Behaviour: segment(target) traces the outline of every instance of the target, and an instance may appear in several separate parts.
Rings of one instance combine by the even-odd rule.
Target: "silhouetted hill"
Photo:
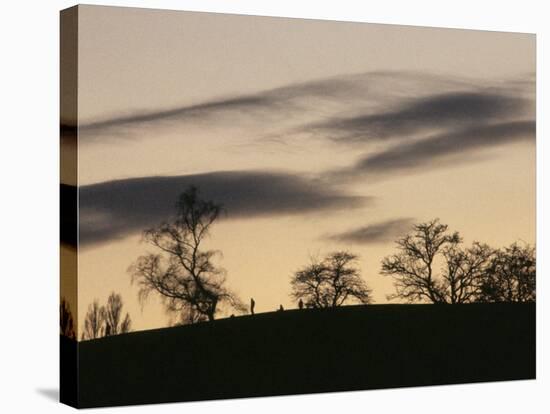
[[[469,305],[382,305],[352,306],[329,310],[294,310],[233,318],[186,326],[139,332],[79,343],[79,387],[78,406],[85,407],[306,393],[521,379],[535,378],[535,304],[473,304]],[[75,352],[75,343],[62,339],[63,352]]]

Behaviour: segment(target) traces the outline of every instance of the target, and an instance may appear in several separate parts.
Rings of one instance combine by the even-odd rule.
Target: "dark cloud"
[[[286,86],[262,91],[257,93],[213,100],[199,104],[170,108],[163,110],[143,112],[92,122],[80,124],[79,130],[87,133],[87,137],[98,137],[107,133],[111,135],[119,133],[123,133],[132,128],[178,122],[196,121],[229,115],[233,117],[237,115],[244,115],[250,117],[256,117],[260,114],[286,116],[295,112],[298,108],[311,104],[311,99],[315,98],[316,104],[325,99],[333,100],[346,99],[362,90],[361,86],[366,86],[367,76],[362,74],[360,75],[349,75],[293,84]]]
[[[401,218],[372,224],[352,230],[341,233],[327,236],[328,241],[329,240],[345,243],[372,244],[390,242],[394,241],[399,237],[405,234],[412,226],[415,220],[411,218]]]
[[[522,141],[535,144],[536,121],[516,121],[470,127],[433,136],[428,138],[408,143],[400,144],[368,156],[364,157],[351,167],[331,172],[326,175],[333,178],[340,177],[352,178],[358,175],[388,173],[405,170],[418,170],[436,167],[440,161],[454,161],[444,165],[452,165],[457,162],[471,159],[472,153],[478,150],[485,150],[511,143]]]
[[[284,120],[297,116],[301,122],[304,114],[327,117],[332,113],[347,113],[361,111],[371,107],[371,112],[350,117],[333,118],[325,122],[304,125],[305,132],[328,132],[332,138],[354,137],[358,135],[385,136],[401,131],[419,128],[435,122],[458,122],[501,114],[521,105],[520,99],[513,100],[501,92],[497,93],[459,79],[451,79],[427,73],[386,71],[343,75],[306,82],[297,83],[252,93],[210,100],[202,103],[134,113],[80,124],[78,129],[86,134],[86,143],[100,137],[124,134],[133,129],[182,122],[207,120],[211,121],[225,117],[233,123],[246,118],[258,122]],[[440,95],[434,95],[434,91],[456,91]],[[388,102],[395,102],[388,110]],[[415,101],[409,97],[420,97]],[[372,107],[378,109],[372,113]]]
[[[490,122],[496,120],[508,119],[510,115],[518,116],[525,112],[530,106],[530,101],[520,98],[492,92],[453,92],[412,99],[408,99],[397,108],[375,113],[344,118],[337,118],[304,127],[304,131],[308,129],[325,134],[328,139],[339,142],[365,142],[372,139],[404,138],[429,130],[462,128],[463,126]]]
[[[77,133],[77,129],[76,126],[64,123],[60,123],[60,133],[61,139],[66,138],[71,138],[76,137]]]
[[[60,184],[60,242],[65,245],[76,246],[78,221],[77,191],[75,186]]]
[[[195,105],[172,108],[165,110],[138,113],[80,125],[79,129],[84,132],[88,132],[99,133],[107,131],[112,134],[114,129],[120,129],[124,130],[131,127],[140,127],[147,125],[164,122],[170,122],[201,118],[217,113],[237,111],[248,111],[264,109],[276,103],[264,96],[243,96],[235,98],[226,99]]]
[[[224,205],[228,219],[307,213],[330,210],[355,208],[367,205],[372,199],[368,197],[349,195],[339,189],[299,176],[282,172],[252,171],[240,172],[216,172],[192,175],[159,177],[145,177],[111,181],[79,187],[80,229],[79,238],[81,245],[85,245],[121,237],[141,231],[173,217],[175,203],[179,194],[191,185],[197,186],[204,198],[213,200]]]

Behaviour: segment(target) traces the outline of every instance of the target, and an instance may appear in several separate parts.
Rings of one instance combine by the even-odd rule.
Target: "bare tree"
[[[84,322],[84,329],[82,335],[82,340],[86,340],[93,339],[130,332],[131,328],[131,319],[128,313],[122,319],[122,314],[123,302],[120,294],[113,292],[109,295],[106,306],[100,306],[99,302],[96,298],[88,307]]]
[[[447,226],[435,219],[426,223],[416,224],[412,232],[396,241],[399,253],[383,258],[381,274],[393,276],[396,293],[387,297],[391,299],[403,299],[408,302],[421,301],[428,301],[434,303],[463,303],[476,301],[479,291],[479,278],[483,273],[493,252],[488,246],[477,242],[467,249],[461,249],[462,240],[458,232],[450,233]],[[439,273],[437,272],[438,260],[443,262]]]
[[[488,302],[531,302],[536,300],[536,265],[535,248],[528,245],[523,246],[513,243],[513,244],[497,251],[493,257],[482,278],[480,290],[480,300]]]
[[[104,336],[104,307],[99,305],[99,302],[96,298],[88,307],[84,322],[84,329],[82,333],[82,340],[95,339]]]
[[[441,281],[436,284],[439,297],[445,302],[453,304],[474,302],[479,300],[480,286],[480,282],[486,271],[489,262],[495,251],[486,244],[475,242],[470,248],[462,249],[453,244],[443,250],[443,254],[445,261],[445,267],[441,273]]]
[[[121,320],[123,303],[121,296],[122,295],[112,292],[108,298],[106,306],[101,308],[104,325],[104,336],[116,335],[129,332],[131,328],[131,320],[129,315],[127,312],[123,320]]]
[[[328,307],[329,301],[326,294],[327,276],[327,270],[323,262],[311,256],[309,265],[297,271],[292,277],[291,282],[292,291],[291,295],[294,300],[304,300],[306,307],[317,308]]]
[[[304,302],[307,307],[314,308],[327,308],[340,306],[347,302],[353,302],[367,304],[371,302],[371,292],[366,283],[361,277],[356,265],[358,256],[348,252],[340,251],[328,255],[322,261],[312,258],[309,265],[297,271],[293,276],[291,281],[292,291],[291,295],[294,300]]]
[[[197,187],[190,187],[180,197],[176,205],[177,214],[173,221],[144,231],[144,240],[159,250],[159,254],[148,254],[140,257],[129,269],[133,282],[138,284],[142,303],[152,291],[158,293],[165,303],[167,311],[179,315],[181,323],[192,323],[205,320],[214,320],[221,304],[245,312],[246,308],[236,295],[225,287],[225,271],[214,264],[214,258],[219,252],[212,250],[202,250],[202,243],[208,235],[210,228],[222,213],[222,207],[214,202],[201,199]]]
[[[74,320],[68,303],[65,298],[61,298],[60,307],[60,334],[72,339],[76,339],[76,336],[74,328]]]

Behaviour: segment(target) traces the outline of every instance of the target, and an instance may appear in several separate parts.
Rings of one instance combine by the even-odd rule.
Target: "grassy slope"
[[[79,357],[79,405],[82,407],[319,392],[535,378],[535,306],[512,304],[470,305],[384,305],[352,306],[331,310],[286,311],[234,318],[187,326],[140,332],[80,343],[78,347]]]

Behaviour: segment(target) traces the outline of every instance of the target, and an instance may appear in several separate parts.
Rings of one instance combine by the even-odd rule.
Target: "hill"
[[[523,379],[535,378],[535,304],[472,304],[467,305],[382,305],[350,306],[327,310],[294,310],[231,318],[192,325],[139,332],[77,343],[62,338],[61,349],[62,357],[78,358],[78,371],[65,360],[61,399],[80,407],[88,407],[291,394]],[[78,388],[70,389],[71,376],[78,376]]]

